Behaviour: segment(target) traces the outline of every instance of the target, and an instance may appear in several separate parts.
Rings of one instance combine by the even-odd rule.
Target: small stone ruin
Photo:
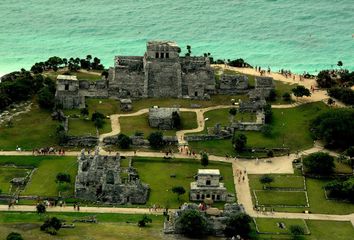
[[[174,129],[173,113],[176,112],[179,114],[179,108],[156,108],[154,107],[149,109],[149,124],[151,127],[156,128],[163,130],[169,130]]]
[[[78,157],[79,166],[75,184],[75,196],[81,199],[109,204],[125,204],[129,203],[134,204],[145,204],[148,198],[149,188],[147,184],[141,182],[136,169],[131,166],[131,161],[130,159],[128,167],[121,167],[121,155],[111,156],[100,155],[97,149],[93,155],[85,155],[84,149]]]

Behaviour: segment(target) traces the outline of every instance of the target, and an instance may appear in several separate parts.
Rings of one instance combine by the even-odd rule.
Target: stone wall
[[[220,83],[218,91],[219,94],[228,94],[232,95],[236,94],[240,94],[248,92],[248,87],[249,89],[248,82],[248,78],[246,75],[242,75],[238,74],[239,75],[234,75],[223,74],[220,78]]]
[[[228,135],[219,135],[201,134],[195,134],[191,135],[185,135],[184,139],[187,141],[204,141],[215,140],[230,139],[232,136],[232,134]]]
[[[75,147],[95,147],[98,143],[98,137],[92,136],[68,136],[67,143],[65,144],[66,146]]]
[[[108,98],[108,90],[107,81],[105,80],[94,81],[86,80],[79,80],[79,94],[86,97],[106,98]]]

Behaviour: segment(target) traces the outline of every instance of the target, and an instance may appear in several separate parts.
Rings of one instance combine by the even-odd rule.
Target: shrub
[[[293,239],[299,239],[299,235],[300,236],[305,234],[305,230],[302,226],[298,225],[291,225],[289,229],[291,233],[291,234],[293,237]]]
[[[274,152],[272,150],[268,150],[270,151],[267,151],[267,157],[271,157],[269,158],[274,157]]]
[[[323,70],[319,72],[317,76],[317,83],[319,87],[324,88],[329,88],[335,85],[336,85],[336,81],[332,78],[330,71],[331,70]]]
[[[181,233],[190,237],[200,237],[207,234],[208,230],[208,225],[206,217],[202,215],[199,211],[194,209],[189,209],[191,210],[185,210],[177,220],[176,226],[177,228]]]
[[[178,201],[181,194],[182,196],[186,191],[183,186],[176,186],[172,188],[172,192],[177,194],[177,195]]]
[[[311,94],[310,90],[301,85],[297,86],[297,87],[292,89],[292,91],[294,95],[294,96],[299,97],[307,96],[311,96]]]
[[[310,125],[310,129],[312,133],[314,138],[321,139],[325,141],[326,145],[332,147],[347,148],[354,145],[354,109],[332,109],[323,113],[318,116],[312,121]]]
[[[56,177],[56,181],[59,182],[65,182],[69,183],[71,182],[71,178],[70,174],[66,173],[58,173]]]
[[[331,197],[338,198],[346,199],[351,201],[354,202],[354,177],[351,177],[346,180],[335,180],[330,182],[326,184],[325,189],[329,191],[329,194]]]
[[[15,232],[11,232],[7,237],[6,240],[23,240],[22,236],[21,235],[21,234]]]
[[[273,115],[271,106],[272,105],[268,104],[264,107],[265,120],[265,124],[266,122],[267,124],[272,122]]]
[[[277,96],[276,91],[273,89],[271,89],[267,98],[268,101],[275,101]]]
[[[316,152],[318,153],[313,153],[309,155],[303,159],[303,164],[306,169],[306,171],[317,174],[324,175],[329,175],[333,173],[335,165],[334,164],[334,158],[327,153],[321,152]]]
[[[251,229],[250,222],[251,224],[251,217],[248,215],[244,213],[241,213],[237,214],[230,215],[225,222],[226,226],[224,230],[224,233],[226,237],[232,237],[238,235],[239,235],[243,238],[248,239]]]
[[[138,221],[138,226],[140,227],[144,227],[148,224],[146,223],[152,223],[152,219],[145,214],[146,215],[143,215],[142,219]]]
[[[350,105],[354,105],[354,92],[352,89],[348,88],[341,88],[337,87],[335,88],[331,88],[327,90],[328,94],[328,95],[341,101],[346,104]]]
[[[99,112],[94,112],[92,115],[91,120],[94,121],[97,119],[103,119],[101,120],[105,119],[105,115]]]
[[[124,149],[128,149],[130,147],[131,141],[131,140],[127,135],[123,134],[119,134],[118,137],[118,144],[120,148]]]
[[[52,109],[54,106],[55,102],[54,98],[55,100],[54,94],[50,91],[48,87],[44,87],[39,91],[38,96],[38,102],[39,106],[45,109]]]
[[[205,167],[209,164],[209,158],[207,153],[206,152],[202,152],[201,155],[201,165]]]
[[[105,122],[104,121],[102,118],[96,118],[94,121],[94,126],[99,129],[102,128]]]
[[[245,148],[247,143],[247,137],[243,134],[235,134],[233,137],[232,142],[236,151],[242,152]]]
[[[272,135],[272,129],[271,125],[265,124],[267,125],[262,126],[261,131],[262,135],[266,137],[271,137]]]
[[[56,235],[59,230],[62,226],[62,222],[58,218],[54,217],[47,219],[40,228],[41,231],[45,231],[45,232],[50,234],[51,235]]]
[[[260,182],[261,183],[265,185],[270,185],[270,182],[271,184],[274,180],[275,179],[271,176],[266,174],[264,175],[262,175],[259,180]]]
[[[148,136],[148,140],[150,144],[151,147],[154,148],[159,148],[163,146],[164,144],[163,137],[163,133],[158,131],[157,132],[153,132]]]
[[[176,111],[175,110],[172,114],[172,118],[173,126],[175,129],[180,129],[181,127],[181,119],[179,113]]]
[[[289,102],[290,102],[291,98],[291,97],[290,93],[286,92],[285,92],[282,97],[284,101]]]

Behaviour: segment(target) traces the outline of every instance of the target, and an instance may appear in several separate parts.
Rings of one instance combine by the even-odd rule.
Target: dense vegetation
[[[351,177],[345,180],[335,180],[330,182],[326,184],[325,189],[329,192],[329,196],[334,198],[338,198],[347,199],[351,201],[352,202],[354,202],[354,177]]]
[[[32,96],[38,93],[38,101],[41,106],[47,108],[53,107],[54,103],[55,83],[49,78],[44,77],[41,75],[33,75],[28,71],[23,69],[19,72],[13,72],[2,77],[0,85],[0,110],[5,108],[11,104],[16,102],[28,100],[32,98]]]
[[[336,86],[343,86],[345,87],[354,85],[354,71],[352,72],[347,71],[349,70],[323,70],[318,73],[317,78],[317,82],[319,87],[324,88],[330,88]]]
[[[334,87],[327,90],[328,94],[328,95],[341,101],[346,104],[350,105],[354,105],[354,91],[349,88],[346,88]]]
[[[77,57],[75,58],[72,57],[68,59],[66,58],[62,58],[55,56],[51,57],[47,60],[43,62],[38,62],[34,64],[31,68],[31,71],[36,74],[38,73],[42,73],[45,71],[51,70],[56,71],[61,67],[67,67],[71,71],[76,71],[80,69],[95,70],[104,70],[104,66],[101,64],[101,60],[95,56],[94,59],[91,55],[87,55],[86,58],[81,59]]]
[[[316,152],[318,153],[313,153],[309,155],[303,159],[303,164],[305,168],[306,172],[308,172],[321,175],[329,175],[333,173],[334,171],[335,166],[334,162],[334,158],[327,153],[321,152]]]
[[[315,138],[324,140],[327,146],[341,148],[345,149],[353,145],[354,145],[354,109],[332,109],[321,114],[314,119],[311,124],[310,127],[312,133]]]

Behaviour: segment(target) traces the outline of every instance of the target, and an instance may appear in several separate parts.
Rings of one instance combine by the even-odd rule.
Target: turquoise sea
[[[114,55],[140,55],[144,53],[146,41],[154,39],[176,40],[184,51],[187,44],[192,46],[192,54],[199,55],[209,51],[215,58],[230,59],[242,57],[251,64],[266,67],[270,66],[274,71],[283,68],[300,73],[304,71],[315,72],[320,69],[329,68],[341,60],[346,68],[354,71],[354,0],[348,0],[149,0],[55,0],[0,0],[0,73],[4,73],[24,67],[28,69],[34,62],[44,60],[53,55],[64,57],[78,56],[82,57],[91,54],[100,58],[106,66],[113,65]]]

